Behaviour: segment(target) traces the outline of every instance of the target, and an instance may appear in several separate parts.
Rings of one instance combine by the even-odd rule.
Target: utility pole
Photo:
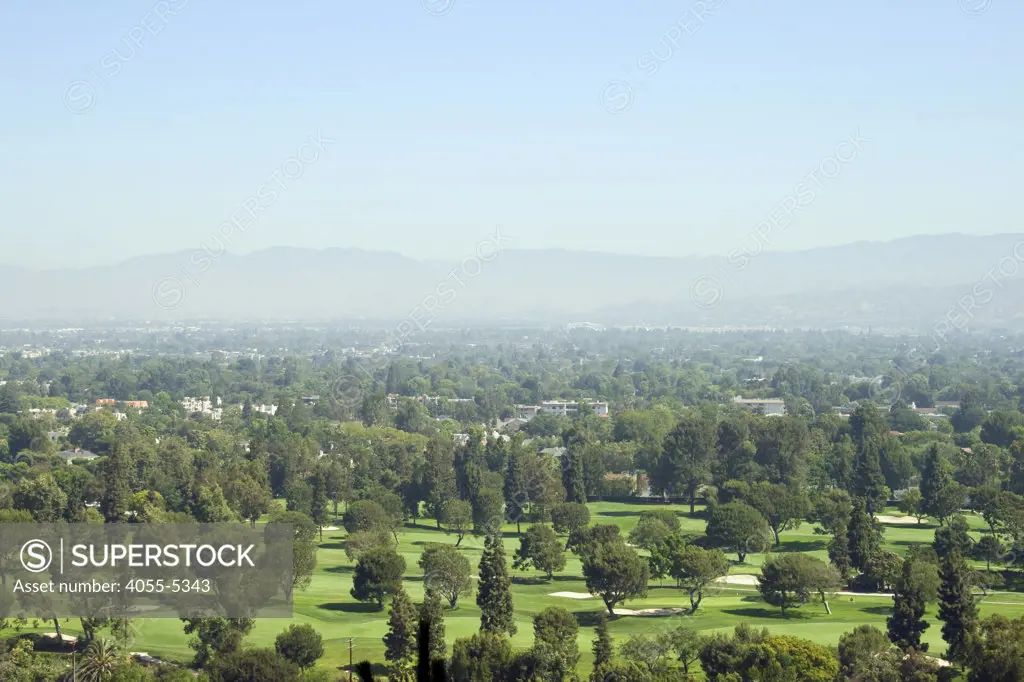
[[[72,681],[77,682],[77,671],[76,658],[77,638],[72,648],[73,672],[73,676]]]
[[[352,677],[353,655],[353,639],[350,637],[348,641],[349,645],[349,667],[348,682],[352,682]]]

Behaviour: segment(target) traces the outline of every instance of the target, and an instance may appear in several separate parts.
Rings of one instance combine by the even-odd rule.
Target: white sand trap
[[[917,520],[914,516],[901,516],[879,515],[874,516],[880,523],[897,524],[916,524]]]
[[[636,610],[617,608],[614,610],[616,615],[649,617],[652,616],[666,616],[690,612],[687,608],[676,607],[674,608],[655,608]]]
[[[62,633],[61,638],[64,642],[77,642],[77,637],[69,635],[63,634]],[[45,633],[43,636],[48,638],[55,639],[58,635],[54,632],[49,633]]]
[[[336,531],[340,530],[340,528],[335,526],[327,526],[322,528],[323,531]]]
[[[739,574],[735,575],[729,575],[720,577],[715,580],[716,583],[734,584],[738,585],[753,586],[757,586],[760,584],[759,577],[753,574]]]
[[[592,594],[586,593],[575,592],[569,591],[550,593],[549,596],[565,598],[576,599],[589,599],[594,598]]]

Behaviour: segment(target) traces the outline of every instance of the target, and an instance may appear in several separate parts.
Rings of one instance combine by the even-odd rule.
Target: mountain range
[[[42,270],[0,265],[10,290],[0,302],[0,320],[11,321],[188,320],[355,320],[391,322],[413,315],[426,327],[508,322],[559,323],[584,320],[607,325],[747,326],[928,330],[944,316],[959,326],[1016,326],[1024,311],[1024,234],[979,235],[950,234],[910,237],[887,242],[856,242],[841,246],[790,252],[760,250],[753,238],[728,256],[655,257],[587,251],[511,249],[485,245],[462,261],[417,260],[395,253],[332,248],[322,250],[279,247],[247,254],[184,252],[134,258],[112,266]]]

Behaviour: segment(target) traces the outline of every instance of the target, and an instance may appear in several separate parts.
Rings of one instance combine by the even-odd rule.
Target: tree
[[[601,596],[610,614],[614,616],[614,606],[628,599],[646,597],[649,574],[648,564],[633,550],[619,540],[595,545],[592,550],[583,556],[582,567],[589,593]]]
[[[587,526],[590,521],[590,513],[585,504],[573,502],[566,502],[555,505],[551,511],[552,524],[556,532],[568,536],[565,548],[569,550],[569,544],[573,536]]]
[[[805,603],[815,594],[819,595],[829,611],[824,592],[837,586],[840,580],[835,570],[814,557],[804,554],[786,554],[766,561],[762,568],[759,589],[763,599],[768,603],[781,608],[783,615],[790,608],[798,607]]]
[[[564,680],[574,678],[580,655],[577,640],[579,626],[574,616],[562,607],[547,607],[535,616],[533,622],[535,639],[533,657],[537,663],[538,672],[541,679],[552,680]]]
[[[520,539],[520,546],[514,556],[513,567],[518,570],[533,568],[546,574],[548,580],[552,579],[554,572],[562,570],[566,563],[564,549],[551,527],[544,524],[533,524]]]
[[[658,545],[663,544],[668,536],[674,533],[661,519],[652,516],[644,517],[642,514],[636,525],[630,533],[628,539],[631,544],[649,551]]]
[[[359,601],[376,602],[379,609],[383,609],[384,602],[387,596],[397,593],[401,588],[402,579],[406,566],[404,558],[392,549],[380,547],[369,550],[360,556],[353,574],[353,586],[350,591],[352,597]]]
[[[275,638],[275,649],[278,655],[304,670],[312,668],[318,659],[324,655],[323,638],[310,624],[293,624]]]
[[[360,531],[347,535],[345,539],[345,552],[348,559],[356,561],[366,552],[372,549],[383,548],[394,550],[396,546],[393,535],[384,528],[377,528],[367,531]]]
[[[454,642],[450,668],[452,682],[476,682],[480,680],[503,680],[512,660],[512,652],[508,639],[502,635],[493,632],[483,631],[475,634],[468,638],[459,639]]]
[[[116,645],[103,638],[97,638],[90,642],[83,653],[79,673],[85,682],[101,682],[105,679],[110,679],[116,669],[126,660]]]
[[[867,571],[870,565],[871,560],[880,549],[883,530],[879,522],[868,514],[864,501],[859,498],[854,498],[853,511],[848,531],[850,564],[859,571]]]
[[[209,668],[210,682],[297,682],[300,678],[299,670],[296,666],[269,649],[249,649],[236,651],[217,657]]]
[[[504,518],[504,498],[500,489],[495,487],[486,487],[477,491],[472,500],[472,517],[474,534],[483,535],[500,530]]]
[[[966,664],[970,671],[967,677],[968,682],[1015,682],[1024,679],[1024,619],[1020,618],[1011,620],[1002,615],[994,614],[980,621],[977,631],[969,634],[966,653]]]
[[[184,634],[193,636],[189,641],[189,646],[197,652],[192,662],[196,668],[205,668],[212,659],[231,654],[239,650],[243,639],[253,628],[255,620],[248,618],[182,618]]]
[[[366,532],[382,528],[390,531],[392,523],[388,513],[380,503],[374,500],[360,500],[349,504],[343,518],[343,525],[347,533],[351,534],[359,532]]]
[[[62,519],[67,505],[67,496],[57,483],[52,474],[44,473],[33,479],[26,479],[19,484],[13,495],[14,507],[30,512],[33,520],[38,523],[54,523]]]
[[[762,481],[751,485],[745,502],[759,511],[765,519],[773,532],[776,546],[780,544],[779,533],[790,528],[797,528],[809,511],[809,501],[806,494],[797,488]]]
[[[835,525],[833,529],[833,534],[828,546],[828,554],[831,565],[836,569],[841,579],[848,580],[852,567],[852,561],[850,555],[850,542],[848,532],[848,526],[846,522]]]
[[[959,514],[952,517],[946,525],[937,529],[934,536],[933,545],[936,555],[940,559],[945,557],[952,552],[956,552],[965,557],[971,553],[973,541],[969,534],[969,526],[965,517]]]
[[[597,670],[612,660],[614,653],[612,641],[608,631],[606,614],[600,612],[595,633],[595,638],[592,645],[592,649],[594,658],[594,669]]]
[[[860,625],[855,629],[840,636],[838,647],[838,656],[841,680],[860,679],[876,660],[885,655],[891,650],[892,645],[885,633],[872,625]],[[876,679],[872,677],[864,677],[865,681]],[[889,664],[894,668],[894,661]]]
[[[447,526],[448,532],[457,534],[458,538],[455,546],[458,547],[461,543],[465,535],[470,531],[473,518],[473,510],[471,504],[465,501],[455,498],[444,503],[441,519],[443,523]]]
[[[914,570],[915,562],[909,559],[903,563],[902,576],[898,582],[893,596],[894,602],[893,612],[887,620],[888,638],[903,651],[917,650],[927,651],[928,643],[921,644],[921,636],[931,625],[923,619],[927,604],[923,586]]]
[[[762,514],[752,507],[742,502],[731,502],[714,507],[711,511],[705,531],[710,545],[737,553],[739,562],[743,563],[748,552],[761,552],[769,546],[770,538],[770,530]]]
[[[278,524],[291,525],[293,534],[292,551],[293,556],[292,569],[292,581],[284,587],[287,595],[290,596],[295,588],[302,590],[306,589],[311,582],[312,573],[317,563],[316,547],[314,543],[316,528],[311,519],[300,512],[284,512],[274,513],[269,520],[268,524]]]
[[[459,597],[470,594],[472,588],[471,569],[469,560],[451,545],[439,544],[430,544],[424,551],[419,560],[419,564],[424,574],[424,589],[428,592],[434,591],[447,600],[450,609],[456,609]]]
[[[943,621],[942,636],[949,646],[946,658],[962,665],[966,660],[968,651],[967,646],[969,636],[975,629],[977,622],[977,606],[972,594],[971,573],[964,559],[959,553],[954,551],[944,558],[940,570],[941,584],[939,590],[939,619]]]
[[[446,655],[445,628],[441,596],[438,591],[428,589],[425,593],[424,600],[420,608],[420,620],[429,623],[429,641],[428,654],[431,661],[444,659]]]
[[[682,418],[666,438],[658,465],[657,480],[665,490],[682,492],[689,498],[691,515],[694,511],[697,493],[701,486],[709,480],[711,473],[711,463],[716,447],[716,427],[714,421],[701,413],[692,410]]]
[[[416,636],[418,629],[418,614],[412,602],[404,589],[399,588],[393,595],[388,623],[390,628],[383,639],[385,646],[385,658],[390,664],[389,679],[395,682],[411,680],[412,674],[411,665],[417,649]]]
[[[991,571],[991,564],[993,561],[998,562],[1003,555],[1004,548],[998,537],[992,534],[986,534],[974,545],[974,556],[975,558],[986,562],[986,570]]]
[[[689,677],[690,667],[698,660],[706,640],[694,629],[686,626],[679,626],[667,634],[672,648],[683,668],[684,675]]]
[[[442,433],[430,438],[426,453],[426,465],[424,475],[424,487],[428,491],[427,502],[427,507],[437,522],[437,527],[440,529],[446,504],[449,500],[457,499],[457,489],[451,438]]]
[[[481,611],[481,631],[489,633],[507,633],[512,636],[518,631],[514,620],[513,603],[510,587],[511,582],[508,573],[502,539],[500,533],[491,533],[487,536],[478,570],[479,578],[476,602]]]
[[[320,466],[314,474],[310,481],[310,485],[312,493],[311,508],[311,518],[318,528],[320,533],[320,541],[323,542],[323,530],[329,523],[329,514],[326,472],[324,468]]]
[[[963,492],[959,485],[954,482],[951,465],[941,453],[937,444],[933,444],[926,452],[921,472],[920,491],[922,498],[922,510],[925,514],[935,517],[942,526],[947,517],[959,510],[963,502]]]
[[[636,634],[630,637],[620,648],[620,653],[623,657],[644,667],[649,675],[655,675],[666,672],[666,660],[671,652],[671,642],[666,633],[659,635]]]
[[[922,507],[922,496],[920,491],[916,488],[912,488],[905,493],[899,502],[899,510],[905,515],[915,517],[920,525],[923,514]]]
[[[567,502],[573,502],[583,504],[587,501],[582,450],[585,443],[573,442],[567,445],[566,453],[562,456],[567,458],[568,466],[563,466],[562,471],[563,484],[567,495]]]
[[[690,614],[695,613],[703,598],[705,588],[719,578],[728,574],[729,566],[728,559],[722,551],[717,549],[706,550],[693,545],[689,545],[682,549],[673,565],[670,573],[680,587],[688,591],[691,605]]]

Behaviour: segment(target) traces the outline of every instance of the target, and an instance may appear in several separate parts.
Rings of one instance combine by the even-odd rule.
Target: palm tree
[[[79,670],[80,679],[84,682],[100,682],[111,677],[116,668],[121,664],[121,653],[118,647],[104,638],[97,638],[90,642],[85,650]]]

